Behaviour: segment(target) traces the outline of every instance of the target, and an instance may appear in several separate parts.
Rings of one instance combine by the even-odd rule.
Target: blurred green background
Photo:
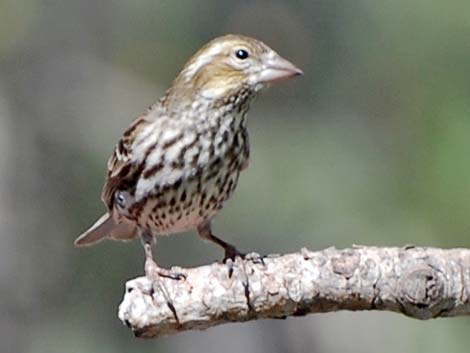
[[[105,209],[99,198],[107,159],[124,128],[162,94],[191,53],[213,37],[232,32],[258,37],[303,69],[306,76],[272,88],[256,101],[249,116],[252,150],[251,166],[242,176],[237,192],[217,218],[214,231],[244,250],[283,253],[306,247],[314,249],[355,244],[394,246],[412,244],[442,247],[470,247],[470,2],[340,0],[254,1],[93,1],[1,0],[0,5],[0,345],[1,353],[110,352],[384,352],[468,353],[470,348],[470,319],[460,318],[420,322],[390,313],[333,313],[276,321],[262,321],[221,326],[202,332],[191,332],[151,341],[137,340],[115,317],[127,279],[143,274],[143,254],[139,241],[128,244],[106,242],[89,249],[74,249],[73,240]],[[161,239],[155,253],[161,265],[197,266],[222,258],[222,251],[190,234]]]

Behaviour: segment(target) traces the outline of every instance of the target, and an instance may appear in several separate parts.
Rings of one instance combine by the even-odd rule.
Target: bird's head
[[[213,40],[201,48],[188,62],[173,83],[171,91],[177,91],[193,98],[196,96],[214,101],[225,100],[245,89],[255,93],[271,83],[302,74],[302,71],[290,62],[282,57],[261,41],[249,37],[238,35],[226,35]]]

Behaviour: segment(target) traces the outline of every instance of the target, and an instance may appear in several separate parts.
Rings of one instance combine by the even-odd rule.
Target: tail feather
[[[78,237],[74,242],[75,246],[91,246],[101,241],[106,238],[112,238],[110,239],[125,241],[134,239],[137,235],[137,228],[131,225],[125,224],[116,224],[110,215],[107,213],[101,217],[85,232]]]

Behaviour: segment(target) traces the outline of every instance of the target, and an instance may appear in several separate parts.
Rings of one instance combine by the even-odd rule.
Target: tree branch
[[[412,247],[398,248],[357,247],[341,250],[332,248],[314,252],[303,249],[298,253],[266,256],[261,262],[259,257],[253,255],[244,260],[238,259],[233,263],[233,272],[230,278],[228,265],[217,263],[190,269],[172,268],[186,275],[186,279],[178,280],[163,278],[152,281],[144,276],[127,282],[125,296],[119,308],[119,318],[133,330],[136,336],[149,338],[192,329],[202,329],[228,322],[239,322],[263,318],[284,318],[288,316],[301,316],[310,313],[328,312],[342,310],[381,310],[397,312],[418,319],[470,315],[470,249],[445,249]]]

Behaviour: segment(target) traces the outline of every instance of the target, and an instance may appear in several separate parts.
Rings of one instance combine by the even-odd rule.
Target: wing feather
[[[146,115],[137,119],[134,123],[129,126],[116,146],[113,154],[108,162],[106,180],[102,192],[102,200],[107,206],[108,210],[112,211],[114,202],[114,195],[117,190],[132,190],[136,185],[144,165],[138,161],[134,153],[133,148],[136,137],[143,128],[150,123]]]

